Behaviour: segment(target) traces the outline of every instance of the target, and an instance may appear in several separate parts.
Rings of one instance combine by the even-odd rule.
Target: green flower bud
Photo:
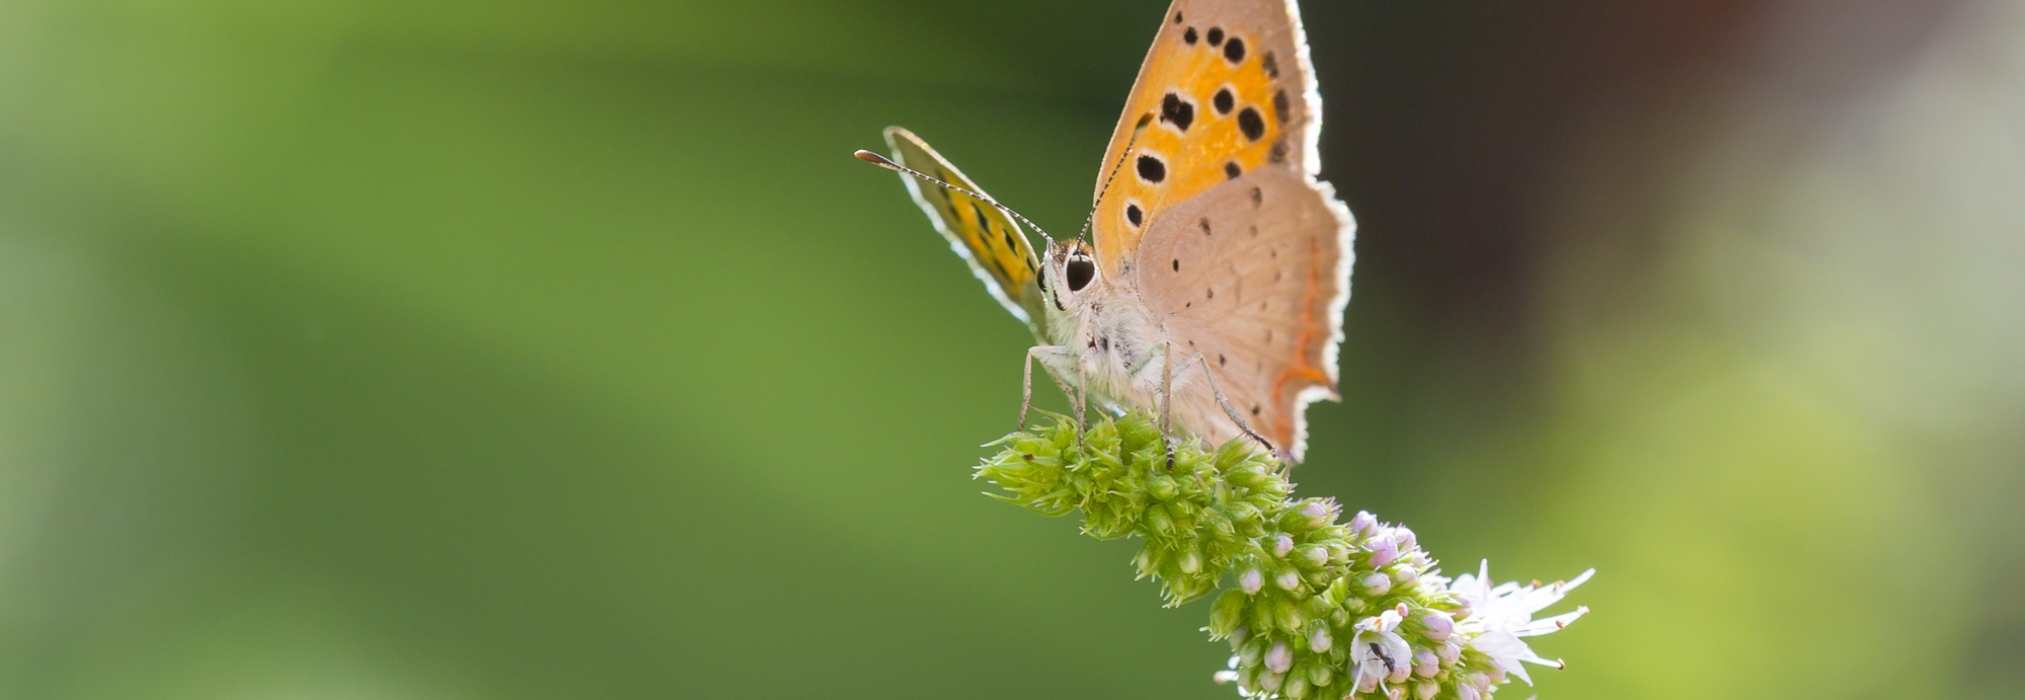
[[[1213,637],[1232,636],[1242,622],[1247,597],[1238,590],[1229,590],[1224,593],[1213,603],[1209,630]]]
[[[1310,666],[1307,673],[1310,683],[1316,687],[1326,687],[1332,684],[1333,678],[1333,672],[1330,664],[1324,663],[1318,663]]]
[[[1155,506],[1148,509],[1143,518],[1147,527],[1155,533],[1164,535],[1172,531],[1174,527],[1173,521],[1162,507]]]
[[[1283,597],[1275,600],[1274,610],[1276,627],[1290,635],[1298,634],[1305,621],[1304,617],[1293,602]]]
[[[1162,501],[1172,500],[1178,493],[1179,489],[1174,479],[1163,475],[1157,475],[1149,479],[1146,490],[1153,498]]]
[[[1282,692],[1286,696],[1295,700],[1300,700],[1307,697],[1311,690],[1305,677],[1301,675],[1291,675],[1284,681]]]

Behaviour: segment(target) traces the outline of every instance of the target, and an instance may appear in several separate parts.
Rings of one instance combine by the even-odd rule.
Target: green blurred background
[[[1132,549],[982,498],[967,469],[1015,420],[1024,337],[933,233],[893,176],[847,157],[895,122],[924,135],[1001,198],[1061,232],[1081,221],[1103,144],[1165,3],[468,1],[6,0],[0,3],[0,698],[94,698],[1235,697],[1208,680],[1227,652],[1203,639],[1203,604],[1167,611],[1127,564]],[[2005,0],[1710,0],[1515,2],[1310,1],[1304,9],[1325,102],[1324,169],[1361,221],[1340,404],[1317,405],[1301,489],[1410,524],[1454,572],[1488,556],[1501,579],[1602,573],[1577,595],[1595,614],[1535,647],[1572,667],[1536,675],[1542,698],[2011,698],[2025,676],[2025,181],[2025,6]]]

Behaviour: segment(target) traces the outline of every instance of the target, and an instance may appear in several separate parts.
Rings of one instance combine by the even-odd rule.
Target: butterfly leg
[[[1040,360],[1050,377],[1066,396],[1075,394],[1060,377],[1056,369],[1048,365],[1048,359],[1066,359],[1074,356],[1065,346],[1035,346],[1028,349],[1023,368],[1022,405],[1020,410],[1019,429],[1024,430],[1028,412],[1031,407],[1032,379],[1032,367],[1036,360]]]
[[[1171,472],[1174,467],[1174,440],[1171,427],[1172,399],[1172,368],[1170,347],[1164,342],[1159,345],[1162,357],[1161,414],[1161,429],[1167,470]]]
[[[1171,409],[1173,375],[1170,346],[1165,341],[1155,345],[1128,369],[1128,374],[1136,380],[1148,367],[1157,356],[1161,361],[1161,375],[1158,397],[1160,404],[1160,426],[1166,450],[1166,466],[1171,470],[1174,466]]]

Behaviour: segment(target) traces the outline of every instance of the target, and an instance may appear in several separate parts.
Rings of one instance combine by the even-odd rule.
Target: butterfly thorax
[[[1092,278],[1079,287],[1072,283],[1082,281],[1069,274],[1070,261],[1080,253],[1073,243],[1049,254],[1048,285],[1045,321],[1046,340],[1063,352],[1044,356],[1043,363],[1052,374],[1069,386],[1081,386],[1099,405],[1126,406],[1147,406],[1158,393],[1169,352],[1160,344],[1165,335],[1129,281],[1115,278]]]

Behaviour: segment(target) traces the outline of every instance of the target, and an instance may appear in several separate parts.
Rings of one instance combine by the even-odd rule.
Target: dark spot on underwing
[[[1226,362],[1225,354],[1219,353],[1218,356],[1218,366],[1225,366]]]
[[[1261,414],[1261,406],[1256,404],[1251,408],[1251,414],[1256,417]]]
[[[1190,45],[1194,45],[1197,41],[1197,32],[1193,27],[1189,27],[1185,31],[1183,35],[1184,42]]]
[[[1263,137],[1265,133],[1266,126],[1262,117],[1257,110],[1247,106],[1238,113],[1237,121],[1241,132],[1248,140],[1257,141]]]
[[[1248,230],[1249,236],[1255,238],[1258,236],[1258,230],[1256,225],[1249,225]]]
[[[1267,329],[1265,333],[1265,342],[1268,344],[1272,343],[1273,339],[1273,332],[1271,329]]]
[[[1169,92],[1163,97],[1160,120],[1173,124],[1182,132],[1186,132],[1192,123],[1194,116],[1194,106],[1175,93]]]
[[[1180,12],[1176,12],[1173,18],[1173,22],[1178,25],[1183,21],[1183,14]]]
[[[1239,63],[1243,61],[1246,55],[1245,43],[1239,38],[1233,37],[1225,44],[1223,53],[1225,58],[1232,63]]]
[[[1275,270],[1274,275],[1274,282],[1278,282],[1282,280],[1283,271],[1279,270]]]
[[[1225,164],[1224,170],[1228,179],[1236,179],[1243,173],[1240,167],[1235,161],[1230,161]]]
[[[1284,124],[1287,122],[1290,105],[1286,92],[1283,90],[1277,90],[1272,100],[1278,122]]]
[[[1274,52],[1268,52],[1262,59],[1262,66],[1270,79],[1277,79],[1279,76],[1279,69]]]
[[[1269,161],[1276,164],[1285,162],[1287,154],[1287,147],[1284,139],[1275,142],[1269,151]]]
[[[1214,299],[1214,289],[1209,287],[1206,291],[1206,299]]]
[[[1143,213],[1137,204],[1127,204],[1125,211],[1126,217],[1131,224],[1136,227],[1142,223]]]
[[[1213,95],[1212,102],[1216,112],[1220,115],[1227,115],[1234,107],[1234,96],[1228,88],[1221,88]]]
[[[1003,240],[1008,249],[1016,249],[1015,241],[1009,229],[1003,232]]]
[[[1199,226],[1205,235],[1206,236],[1212,235],[1212,232],[1210,222],[1208,218],[1204,217],[1199,220]]]
[[[1159,158],[1149,155],[1140,155],[1137,160],[1136,170],[1140,178],[1150,183],[1157,184],[1163,182],[1167,173],[1165,164]]]
[[[1110,342],[1107,336],[1103,336],[1099,338],[1099,343],[1102,350],[1106,352],[1110,351]]]
[[[1172,261],[1172,267],[1173,271],[1178,272],[1179,270],[1179,263],[1178,258]]]
[[[1258,187],[1254,187],[1251,191],[1251,200],[1255,207],[1262,205],[1262,189]]]
[[[1225,36],[1223,30],[1219,27],[1212,27],[1208,32],[1206,36],[1208,43],[1212,46],[1217,46],[1223,43]]]

